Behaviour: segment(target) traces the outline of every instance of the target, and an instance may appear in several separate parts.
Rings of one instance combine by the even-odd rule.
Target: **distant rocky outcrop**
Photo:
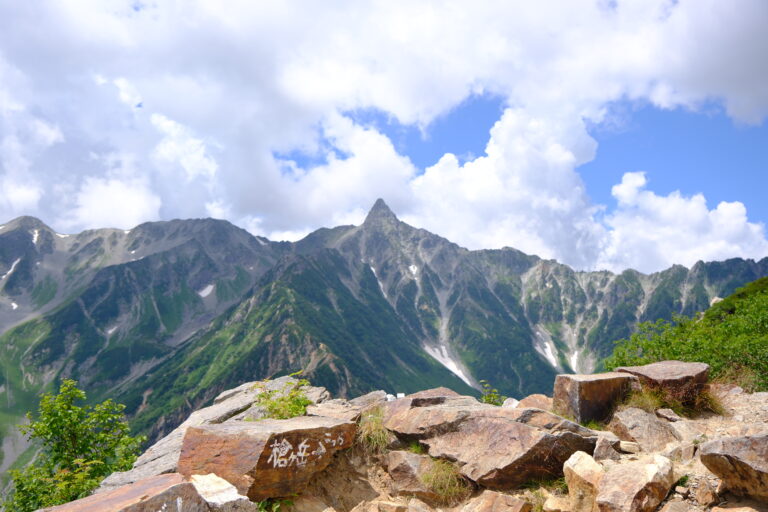
[[[632,375],[625,373],[585,376],[560,376],[553,405],[546,397],[534,397],[500,408],[440,387],[396,399],[382,390],[350,400],[332,399],[324,388],[304,386],[303,391],[312,399],[306,415],[283,420],[266,419],[255,398],[266,389],[274,398],[299,383],[290,377],[262,383],[248,383],[220,394],[211,406],[194,412],[180,427],[147,450],[130,471],[111,475],[93,496],[48,510],[55,511],[245,511],[272,510],[268,502],[296,512],[502,512],[661,512],[714,511],[764,512],[768,499],[768,393],[747,394],[737,387],[710,385],[696,373],[691,378],[691,365],[673,361],[632,369]],[[707,412],[690,418],[662,408],[652,412],[622,404],[627,393],[659,392],[660,383],[642,375],[663,375],[663,390],[672,398],[705,392],[718,396],[727,412],[723,417]],[[371,450],[356,440],[358,433],[382,434],[381,450]],[[564,413],[582,414],[596,431],[548,409],[550,404]],[[562,479],[568,490],[559,490],[546,483]],[[546,407],[520,407],[526,404]]]

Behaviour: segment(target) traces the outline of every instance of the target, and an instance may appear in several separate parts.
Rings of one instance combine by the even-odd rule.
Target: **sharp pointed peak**
[[[384,220],[395,221],[399,220],[382,198],[378,198],[369,212],[365,220],[364,224],[370,224],[371,222]]]

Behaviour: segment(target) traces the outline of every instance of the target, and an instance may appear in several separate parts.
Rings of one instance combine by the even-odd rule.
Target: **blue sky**
[[[472,249],[510,247],[585,269],[658,271],[673,264],[738,257],[768,257],[766,189],[768,94],[768,3],[763,0],[617,0],[550,0],[550,4],[492,1],[477,5],[423,0],[358,4],[288,0],[277,3],[199,0],[181,7],[174,1],[60,1],[43,7],[35,2],[0,2],[0,218],[35,214],[63,234],[103,226],[130,228],[144,221],[197,217],[223,218],[269,239],[296,240],[318,227],[360,223],[375,200],[381,196],[402,219]]]

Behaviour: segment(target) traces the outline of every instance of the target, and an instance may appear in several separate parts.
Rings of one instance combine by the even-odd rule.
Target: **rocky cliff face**
[[[135,426],[155,439],[178,425],[190,412],[213,398],[219,392],[253,376],[265,377],[304,368],[310,379],[339,395],[350,396],[378,388],[406,392],[442,385],[473,394],[480,379],[488,379],[505,394],[517,397],[550,389],[556,372],[599,370],[599,360],[611,350],[613,340],[630,335],[639,321],[704,310],[715,296],[726,296],[737,287],[768,273],[768,259],[697,263],[691,270],[678,266],[656,274],[583,272],[511,249],[470,251],[438,236],[399,221],[382,200],[377,202],[362,225],[318,230],[297,243],[276,243],[250,234],[224,221],[196,220],[147,223],[128,231],[104,229],[69,235],[57,234],[35,218],[19,218],[0,228],[0,351],[3,360],[0,399],[4,402],[3,434],[37,403],[37,395],[59,377],[77,378],[94,400],[108,396],[127,404]],[[4,444],[4,471],[18,450],[10,442]]]

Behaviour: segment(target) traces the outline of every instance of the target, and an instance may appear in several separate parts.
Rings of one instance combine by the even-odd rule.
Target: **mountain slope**
[[[595,370],[615,341],[632,333],[639,321],[704,310],[713,298],[730,294],[737,287],[768,274],[768,259],[697,263],[691,270],[679,265],[648,276],[630,269],[618,275],[607,272],[583,272],[512,249],[470,251],[438,236],[405,224],[379,199],[361,225],[318,230],[297,243],[275,243],[212,219],[147,223],[130,230],[92,230],[76,235],[59,235],[36,219],[20,217],[0,229],[0,352],[4,361],[0,394],[5,429],[36,403],[36,395],[62,377],[76,377],[95,400],[109,396],[127,404],[136,427],[156,437],[174,426],[182,417],[226,388],[242,382],[304,369],[309,379],[343,396],[380,388],[400,393],[444,384],[465,393],[485,378],[507,395],[517,396],[549,390],[556,372]],[[4,471],[18,451],[5,447]]]

